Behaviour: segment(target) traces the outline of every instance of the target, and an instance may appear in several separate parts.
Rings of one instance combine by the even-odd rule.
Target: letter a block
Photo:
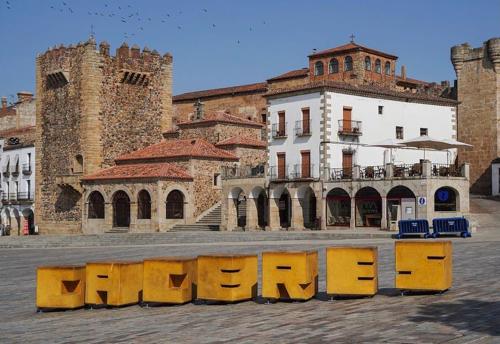
[[[192,257],[161,257],[157,258],[144,259],[143,299],[143,303],[157,303],[182,304],[191,301],[196,293],[196,258]]]
[[[74,309],[84,306],[85,278],[85,266],[43,266],[37,268],[36,307],[41,310],[46,309]]]
[[[377,247],[331,247],[326,249],[326,260],[327,294],[332,295],[357,296],[372,296],[376,294],[378,289],[377,264]]]
[[[416,291],[437,291],[441,292],[450,288],[452,283],[452,243],[449,241],[395,241],[395,254],[396,276],[395,282],[396,288],[403,290]]]
[[[89,262],[86,266],[86,282],[85,303],[91,305],[120,306],[135,304],[141,300],[143,277],[143,262],[123,262]]]
[[[309,300],[317,293],[318,287],[318,256],[317,251],[304,251],[302,252],[264,252],[262,255],[262,296],[267,299],[300,300]]]
[[[198,271],[198,298],[202,300],[224,302],[234,302],[248,300],[257,297],[257,281],[258,259],[257,255],[206,255],[198,257],[198,263],[197,267]]]

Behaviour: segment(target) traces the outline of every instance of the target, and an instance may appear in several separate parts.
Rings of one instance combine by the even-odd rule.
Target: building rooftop
[[[269,79],[266,81],[276,81],[290,79],[307,77],[309,74],[309,69],[310,68],[307,67],[303,68],[290,71]]]
[[[216,111],[218,112],[209,113],[205,114],[202,119],[198,120],[192,120],[178,123],[177,126],[182,127],[204,123],[221,123],[236,124],[256,127],[261,128],[263,125],[259,123],[239,117],[230,114],[224,111]]]
[[[199,138],[197,139],[171,140],[161,142],[133,152],[119,156],[116,160],[117,163],[125,163],[129,161],[140,160],[180,158],[192,158],[213,159],[232,160],[236,161],[240,159],[233,154],[217,147],[205,140]]]
[[[267,146],[267,142],[253,138],[249,137],[241,136],[235,136],[222,141],[221,141],[216,144],[216,146],[220,147],[235,146],[250,147],[259,148],[266,148]]]
[[[173,102],[186,101],[201,99],[206,98],[236,94],[246,93],[265,92],[267,91],[267,85],[265,82],[241,85],[228,87],[211,89],[204,90],[185,93],[173,96]]]
[[[83,181],[104,180],[129,179],[138,179],[157,178],[173,180],[184,180],[189,181],[193,179],[187,171],[171,163],[144,163],[142,164],[137,164],[119,165],[104,169],[89,175],[82,178]]]
[[[353,42],[332,48],[324,50],[318,51],[308,56],[311,57],[318,57],[328,55],[332,55],[340,53],[352,52],[357,51],[363,51],[369,53],[386,57],[392,59],[397,59],[398,57],[394,55],[390,54],[377,50],[366,47]]]

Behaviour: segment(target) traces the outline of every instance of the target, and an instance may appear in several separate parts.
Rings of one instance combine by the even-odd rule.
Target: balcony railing
[[[422,167],[421,163],[417,163],[413,164],[404,164],[394,165],[393,168],[393,172],[392,177],[400,178],[411,177],[418,177],[422,176]]]
[[[1,198],[4,203],[6,202],[17,201],[34,201],[33,192],[22,192],[12,193],[2,192],[1,194]]]
[[[362,135],[362,122],[360,121],[344,120],[340,120],[338,121],[339,125],[339,129],[338,131],[340,135],[343,135],[358,136]]]
[[[386,171],[384,166],[368,166],[364,167],[360,167],[360,179],[381,179],[385,177],[386,175]]]
[[[33,199],[33,193],[29,192],[21,192],[17,193],[17,200],[20,201],[32,201]]]
[[[330,168],[326,169],[326,180],[331,181],[352,179],[353,173],[353,169],[351,168]]]
[[[314,164],[312,164],[308,166],[304,166],[301,164],[295,164],[294,167],[293,171],[291,174],[291,178],[294,179],[309,179],[314,178],[314,173],[315,169],[314,168]]]
[[[269,168],[269,176],[270,180],[288,180],[290,176],[289,173],[289,169],[288,165],[284,166],[285,167],[271,166]]]
[[[265,165],[258,165],[256,166],[245,166],[229,167],[225,167],[222,171],[222,179],[228,179],[251,178],[265,177]]]
[[[312,135],[311,126],[311,124],[309,120],[307,121],[300,120],[295,122],[295,135],[298,136],[308,136]]]
[[[26,164],[23,164],[22,166],[22,170],[23,174],[28,175],[32,173],[32,167],[30,163]]]
[[[286,138],[287,136],[287,124],[285,121],[284,126],[281,125],[280,127],[279,123],[276,123],[272,124],[272,137],[276,139],[277,138]]]
[[[437,177],[461,177],[462,175],[461,171],[453,164],[432,164],[431,172],[432,176]]]

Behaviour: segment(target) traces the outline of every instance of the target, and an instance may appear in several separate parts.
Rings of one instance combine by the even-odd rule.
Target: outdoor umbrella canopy
[[[425,149],[440,150],[444,150],[463,147],[471,147],[471,145],[451,139],[438,139],[425,135],[402,141],[402,144],[408,147],[412,147],[420,149],[424,149],[424,160],[425,158]]]
[[[390,149],[390,160],[391,164],[393,162],[393,158],[392,149],[395,148],[402,148],[406,147],[402,144],[401,145],[402,140],[393,138],[389,138],[366,146],[371,147],[377,147],[386,148]],[[385,157],[384,160],[385,162]]]

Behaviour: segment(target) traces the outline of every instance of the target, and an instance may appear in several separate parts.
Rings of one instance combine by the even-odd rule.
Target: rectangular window
[[[278,179],[285,179],[286,175],[286,153],[277,153],[278,167],[277,165],[278,173]]]
[[[220,173],[219,175],[219,173],[215,173],[213,179],[213,186],[219,186]]]
[[[31,199],[31,182],[30,180],[26,180],[27,184],[27,193],[28,199]]]
[[[301,177],[304,178],[310,178],[311,176],[311,172],[310,155],[310,151],[301,151]]]
[[[286,131],[285,113],[284,111],[278,113],[278,129],[277,136],[284,137],[282,136],[286,136],[285,129]]]
[[[427,136],[428,134],[428,128],[420,128],[420,136]]]
[[[380,115],[384,114],[383,113],[384,106],[378,106],[378,114]]]
[[[265,113],[261,115],[261,122],[265,124],[267,121],[267,114]]]
[[[399,126],[396,126],[396,139],[404,139],[404,132],[403,127]]]
[[[302,124],[302,134],[305,135],[310,134],[310,112],[309,108],[306,108],[302,109],[302,119],[303,123]]]

